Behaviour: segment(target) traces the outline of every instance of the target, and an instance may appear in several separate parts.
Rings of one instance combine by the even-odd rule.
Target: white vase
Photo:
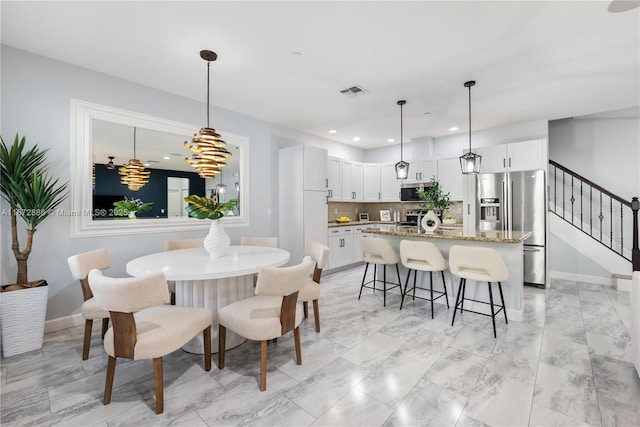
[[[225,249],[230,246],[230,237],[225,233],[223,223],[218,220],[212,220],[209,232],[204,240],[204,246],[212,258],[221,257],[225,255]]]
[[[4,292],[0,292],[0,302],[2,326],[2,351],[4,358],[41,348],[43,343],[44,328],[48,295],[48,287],[46,283],[42,286]]]
[[[433,210],[429,210],[422,219],[421,224],[423,228],[426,232],[433,232],[437,230],[441,224],[440,220],[437,214]]]
[[[136,212],[129,212],[128,216],[130,220],[131,219],[137,219],[136,214]]]

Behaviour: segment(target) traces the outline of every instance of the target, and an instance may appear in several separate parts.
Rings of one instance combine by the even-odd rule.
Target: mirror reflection
[[[150,209],[136,213],[136,218],[177,218],[186,217],[184,197],[190,194],[210,197],[222,202],[238,197],[241,185],[240,178],[240,146],[227,141],[227,148],[232,154],[222,172],[214,178],[204,179],[184,160],[190,154],[183,144],[192,135],[184,135],[136,126],[134,140],[134,126],[93,118],[92,123],[92,154],[93,160],[92,219],[96,221],[111,220],[121,217],[126,218],[114,206],[114,202],[127,199],[153,204]],[[137,190],[133,190],[126,184],[122,183],[121,167],[132,159],[138,159],[149,173],[148,181]],[[240,206],[233,212],[226,212],[225,217],[240,215]]]

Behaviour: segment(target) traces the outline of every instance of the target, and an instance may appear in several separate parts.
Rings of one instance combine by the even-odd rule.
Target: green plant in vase
[[[424,188],[424,190],[418,189],[417,192],[422,201],[420,207],[427,210],[431,210],[440,216],[454,203],[450,199],[450,192],[445,193],[439,181],[438,182],[434,175],[430,180],[430,185]]]
[[[224,231],[223,223],[220,220],[225,214],[233,209],[238,203],[238,199],[232,199],[224,203],[220,203],[214,199],[196,195],[191,195],[183,199],[188,203],[186,209],[190,217],[201,219],[211,219],[210,231],[205,238],[203,244],[205,248],[209,253],[212,258],[217,258],[225,255],[225,251],[230,245],[230,238]]]
[[[127,199],[126,196],[124,200],[114,202],[113,204],[115,208],[114,213],[115,216],[128,216],[131,218],[135,218],[135,214],[146,211],[150,210],[153,206],[153,202],[143,202],[139,199]]]

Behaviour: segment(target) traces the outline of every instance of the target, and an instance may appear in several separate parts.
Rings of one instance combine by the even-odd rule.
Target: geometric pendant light
[[[468,81],[464,83],[464,87],[467,87],[469,90],[469,151],[461,156],[460,157],[460,162],[461,170],[463,174],[478,174],[480,170],[481,159],[480,155],[471,151],[471,87],[475,85],[476,81]]]
[[[191,141],[185,141],[184,145],[192,152],[191,158],[185,158],[186,162],[196,169],[200,177],[205,178],[214,178],[226,165],[226,159],[231,158],[231,153],[225,149],[226,143],[222,140],[220,135],[214,129],[209,127],[209,78],[210,62],[217,60],[217,54],[209,50],[202,50],[200,53],[201,58],[207,61],[207,123],[206,127],[201,128],[199,132],[195,134]]]
[[[397,179],[405,179],[408,177],[409,167],[409,163],[403,161],[403,107],[407,102],[404,100],[400,100],[396,102],[400,107],[400,148],[401,154],[399,162],[395,164],[395,168],[396,174]]]
[[[131,191],[136,191],[143,187],[149,181],[150,171],[146,170],[144,166],[136,157],[136,129],[134,126],[134,158],[130,159],[128,163],[119,168],[119,175],[121,175],[121,183],[128,186]]]

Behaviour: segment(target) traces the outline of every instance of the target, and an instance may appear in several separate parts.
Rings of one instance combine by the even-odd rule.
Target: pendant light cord
[[[401,118],[400,122],[401,126],[401,161],[403,161],[403,104],[400,104],[401,110]]]
[[[469,100],[468,110],[469,112],[469,130],[468,128],[469,134],[469,151],[471,154],[471,86],[473,85],[469,85],[468,87],[469,91],[469,96],[468,94]]]
[[[136,129],[138,128],[134,127],[134,153],[133,158],[136,159]]]
[[[207,128],[211,127],[210,126],[209,121],[210,116],[209,103],[210,83],[210,61],[207,61]]]

